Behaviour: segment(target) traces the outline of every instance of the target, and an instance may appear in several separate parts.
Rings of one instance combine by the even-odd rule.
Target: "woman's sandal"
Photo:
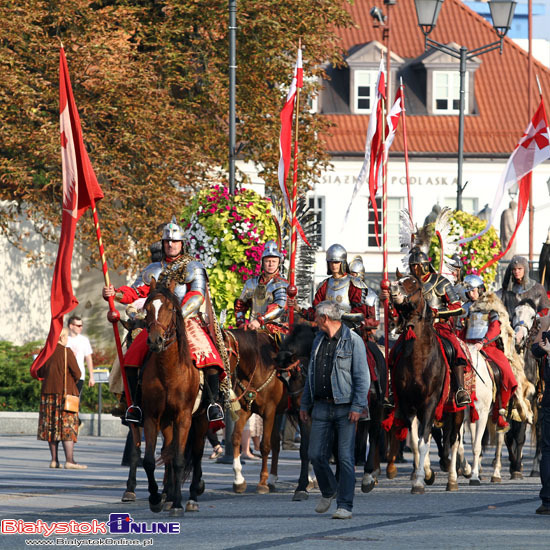
[[[210,460],[214,460],[222,456],[222,455],[224,451],[221,445],[217,445],[214,449],[212,453],[209,458]]]

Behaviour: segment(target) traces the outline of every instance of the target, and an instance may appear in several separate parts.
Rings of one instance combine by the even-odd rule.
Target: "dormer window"
[[[375,93],[377,78],[378,76],[377,71],[356,70],[354,75],[355,79],[354,100],[354,112],[365,114],[371,113],[373,104],[375,99]]]
[[[434,114],[459,114],[460,92],[460,74],[456,71],[433,71],[433,110]],[[468,86],[469,78],[465,78],[465,114],[469,113]]]

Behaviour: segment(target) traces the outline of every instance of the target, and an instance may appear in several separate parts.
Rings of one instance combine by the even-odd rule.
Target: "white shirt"
[[[75,355],[78,365],[81,371],[81,380],[85,380],[86,373],[85,356],[92,355],[93,351],[89,339],[81,334],[75,336],[69,336],[68,338],[67,347],[71,349]]]

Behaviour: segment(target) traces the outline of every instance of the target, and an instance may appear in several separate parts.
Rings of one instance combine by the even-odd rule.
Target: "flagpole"
[[[109,311],[107,315],[108,320],[112,323],[115,341],[123,382],[127,405],[132,406],[132,400],[124,367],[122,347],[117,323],[120,319],[120,314],[114,304],[114,296],[108,297]],[[93,218],[102,266],[105,285],[110,287],[110,281],[107,263],[103,245],[95,201],[91,196],[91,206]]]
[[[383,277],[380,286],[382,290],[389,291],[390,285],[388,275],[388,257],[387,234],[387,156],[385,153],[383,161],[382,182],[383,187],[382,198],[383,247]],[[386,369],[388,369],[389,361],[389,297],[383,301],[384,315],[384,341],[385,353]],[[386,141],[385,130],[386,126],[385,121],[385,100],[381,97],[382,115],[382,150],[385,151],[385,139]]]
[[[406,113],[404,95],[404,86],[401,77],[400,80],[400,89],[402,105],[403,131],[405,161],[406,181],[408,208],[411,218],[413,220],[412,205],[410,189],[409,169],[408,148],[407,142],[406,121]]]
[[[299,112],[300,87],[297,81],[295,105],[295,128],[294,151],[293,181],[292,186],[291,211],[292,212],[291,223],[291,242],[289,276],[289,285],[287,289],[287,294],[293,303],[297,293],[297,288],[295,282],[295,269],[297,246],[297,233],[296,228],[297,220],[296,216],[297,202],[297,181],[298,159]],[[294,306],[289,308],[288,318],[289,320],[289,325],[293,325],[294,321]],[[298,50],[301,50],[301,38],[299,38]]]

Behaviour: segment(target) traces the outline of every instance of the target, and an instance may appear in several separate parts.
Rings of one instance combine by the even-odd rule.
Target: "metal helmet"
[[[165,226],[163,230],[162,236],[162,240],[180,241],[184,241],[184,232],[182,228],[177,224],[176,218],[177,217],[173,216],[172,221]]]
[[[476,288],[481,290],[485,290],[485,285],[483,279],[479,275],[473,274],[469,274],[464,279],[464,285],[466,292],[468,292]]]
[[[353,258],[349,265],[349,269],[351,273],[357,273],[359,277],[361,277],[362,278],[365,274],[365,267],[363,263],[362,257],[358,255]]]
[[[419,265],[421,268],[421,274],[425,275],[431,271],[435,271],[426,253],[425,253],[418,247],[413,247],[410,253],[409,258],[409,265],[411,272],[414,272],[413,267],[415,265]]]
[[[333,244],[327,249],[326,254],[326,262],[347,262],[347,252],[343,246],[339,244]]]
[[[262,260],[267,257],[278,257],[282,262],[284,258],[283,254],[279,250],[277,244],[274,240],[270,240],[265,243],[264,250],[261,257]]]
[[[450,265],[456,269],[461,269],[465,266],[459,254],[455,253],[451,257],[448,261],[449,265]]]
[[[345,275],[343,274],[349,273],[349,270],[347,262],[347,251],[342,245],[338,244],[332,244],[326,251],[327,273],[329,275],[333,275],[329,267],[329,262],[341,262],[340,269],[340,274]]]

